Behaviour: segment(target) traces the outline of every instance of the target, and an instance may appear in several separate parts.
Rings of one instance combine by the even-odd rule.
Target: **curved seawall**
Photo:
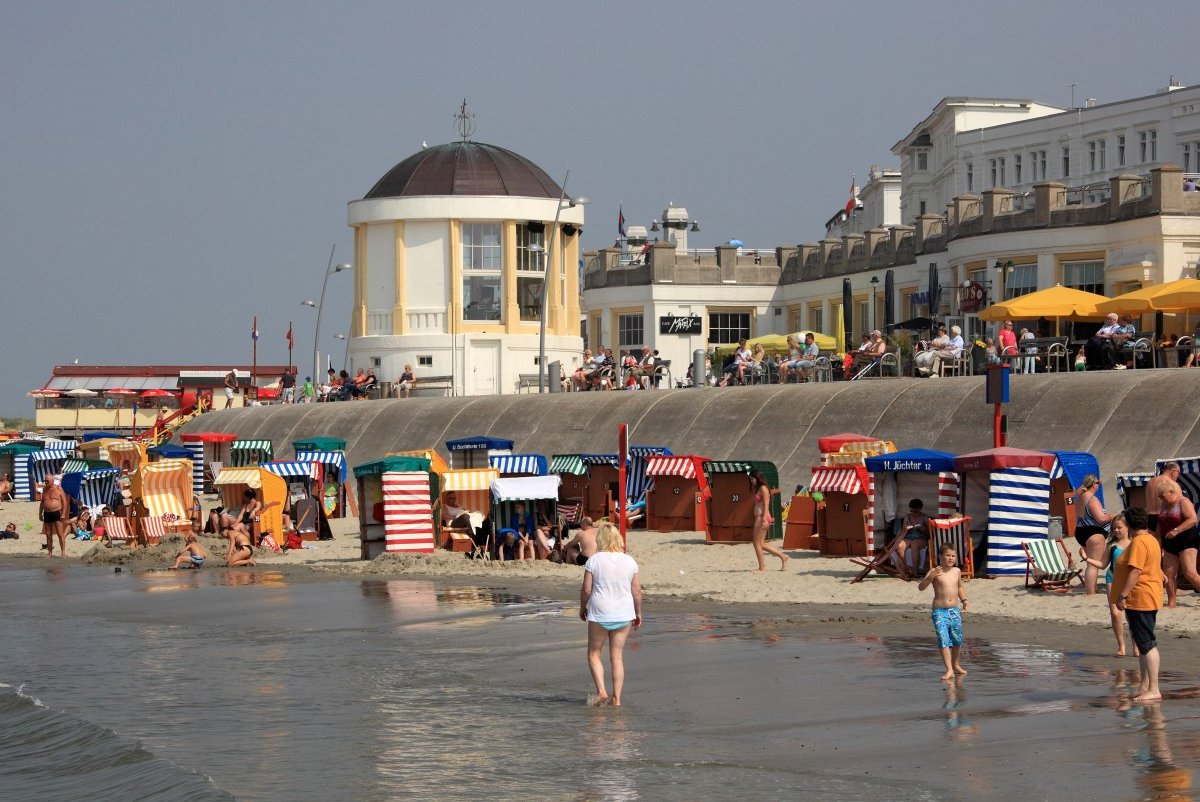
[[[347,439],[350,465],[361,464],[393,451],[435,447],[445,455],[444,441],[476,434],[514,439],[514,451],[543,454],[617,451],[617,423],[629,423],[631,444],[668,446],[676,454],[697,454],[717,459],[765,459],[778,465],[783,489],[807,481],[818,458],[817,438],[842,432],[855,432],[894,441],[898,448],[926,447],[962,454],[992,446],[992,408],[985,403],[983,377],[941,379],[901,379],[758,387],[414,399],[245,408],[209,413],[185,425],[181,430],[231,432],[245,438],[269,438],[274,442],[277,460],[290,457],[292,440],[318,435]],[[1008,444],[1029,449],[1090,451],[1098,457],[1107,482],[1115,472],[1151,470],[1156,458],[1200,455],[1200,370],[1172,369],[1012,377]]]

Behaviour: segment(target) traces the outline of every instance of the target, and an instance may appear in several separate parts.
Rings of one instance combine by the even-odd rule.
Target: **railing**
[[[1138,182],[1132,183],[1126,188],[1124,196],[1121,200],[1122,203],[1147,198],[1151,196],[1151,178],[1143,178]]]
[[[1065,196],[1064,200],[1066,205],[1075,205],[1107,203],[1111,194],[1111,188],[1108,182],[1103,182],[1065,188]]]
[[[441,332],[445,330],[446,313],[444,309],[438,308],[434,309],[414,309],[406,310],[407,329],[410,333],[421,332]]]
[[[367,316],[367,335],[388,335],[392,334],[392,313],[380,311],[368,311]]]

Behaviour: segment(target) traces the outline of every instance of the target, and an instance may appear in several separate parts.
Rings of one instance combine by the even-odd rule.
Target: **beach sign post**
[[[627,424],[621,422],[618,426],[619,447],[618,452],[618,483],[619,531],[621,536],[623,549],[626,549],[627,515],[627,494],[626,475],[629,456]]]
[[[1003,413],[1003,404],[1009,402],[1010,367],[1008,363],[988,365],[985,389],[986,403],[994,404],[993,427],[993,448],[999,448],[1007,445],[1007,420]]]

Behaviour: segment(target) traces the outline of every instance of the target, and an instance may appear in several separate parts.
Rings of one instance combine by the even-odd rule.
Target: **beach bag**
[[[260,546],[264,547],[278,554],[281,550],[278,544],[270,533],[265,533],[260,540]]]
[[[294,530],[287,535],[285,542],[285,549],[290,550],[303,548],[303,541],[299,533]]]

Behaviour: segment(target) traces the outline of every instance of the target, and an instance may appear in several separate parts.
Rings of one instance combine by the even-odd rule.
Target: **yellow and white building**
[[[349,357],[353,368],[374,368],[381,381],[393,381],[411,363],[420,383],[422,378],[448,377],[455,395],[484,395],[517,392],[521,375],[537,374],[542,295],[546,291],[546,362],[561,361],[569,374],[581,357],[578,269],[580,232],[584,221],[583,207],[560,201],[564,191],[536,164],[505,148],[465,140],[423,149],[390,169],[362,199],[349,203],[347,220],[354,231],[354,290]],[[557,215],[559,231],[550,236]]]

